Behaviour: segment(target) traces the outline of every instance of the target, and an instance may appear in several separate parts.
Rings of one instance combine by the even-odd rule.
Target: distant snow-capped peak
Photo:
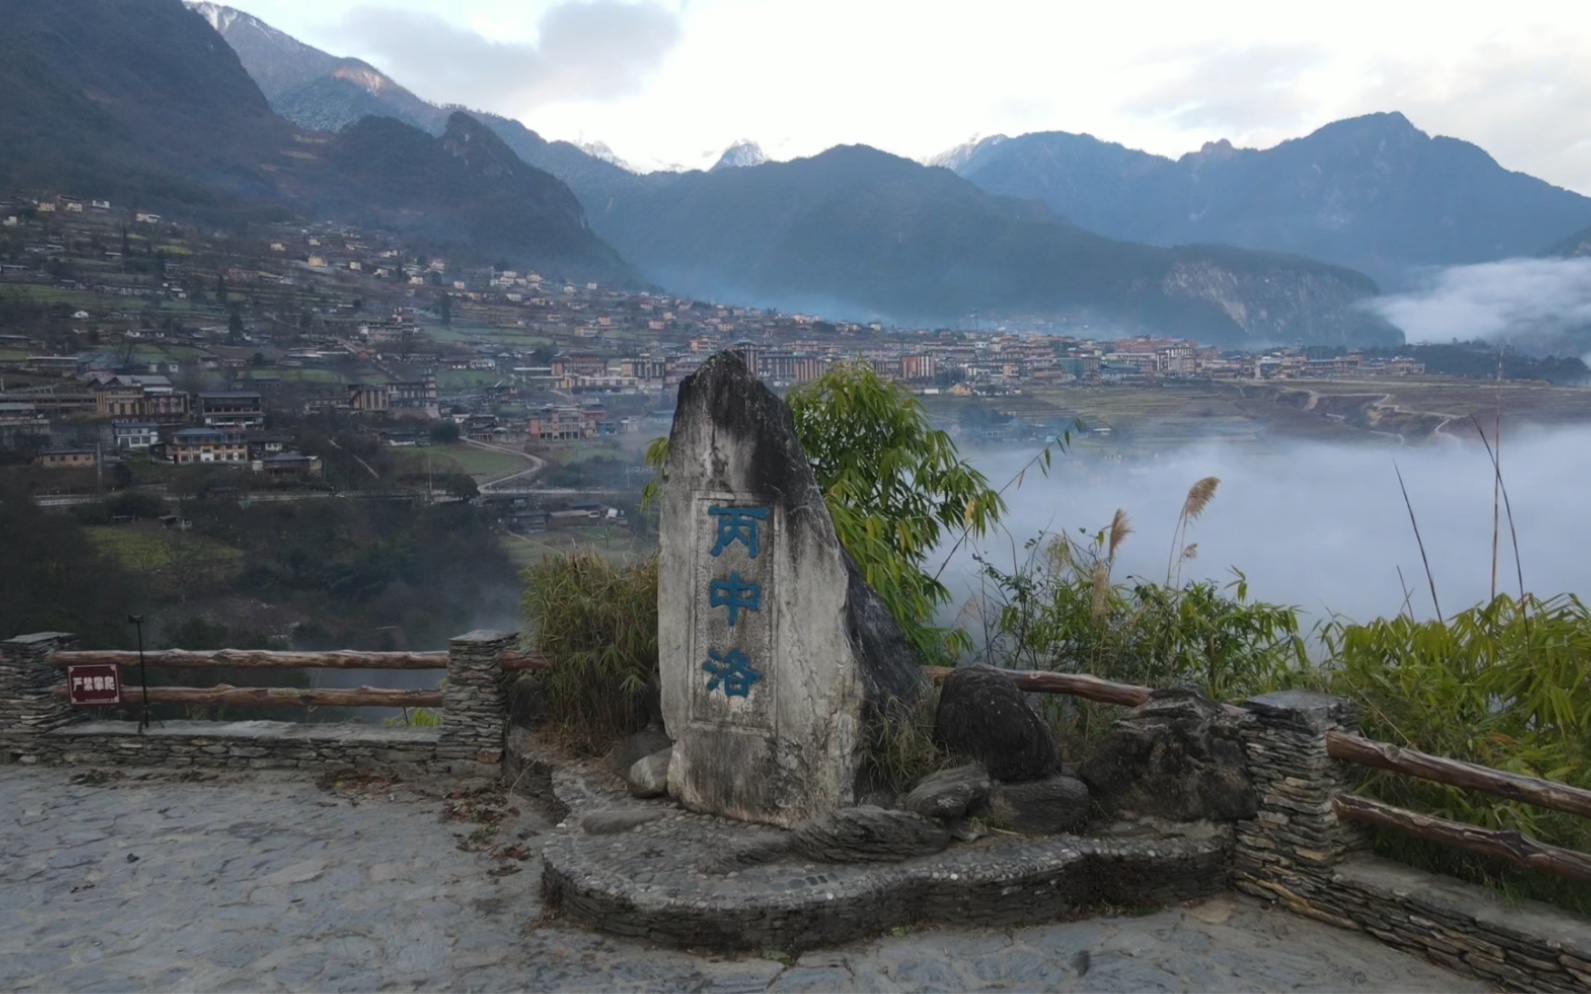
[[[733,143],[723,152],[712,166],[711,170],[757,166],[770,161],[769,157],[756,142],[744,138]]]
[[[923,164],[932,167],[940,167],[956,171],[981,150],[992,147],[1008,140],[1008,136],[1001,134],[986,136],[975,135],[969,140],[954,147],[924,160]]]

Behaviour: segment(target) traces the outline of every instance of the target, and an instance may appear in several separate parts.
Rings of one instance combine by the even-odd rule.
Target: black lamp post
[[[136,626],[137,632],[141,682],[143,701],[138,733],[142,734],[149,724],[149,706],[146,661],[145,662],[142,628],[144,621],[144,615],[128,615],[128,621]]]

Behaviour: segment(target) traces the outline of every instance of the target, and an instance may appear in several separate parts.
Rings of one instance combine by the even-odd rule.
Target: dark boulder
[[[986,805],[992,786],[990,775],[982,765],[974,763],[930,774],[918,783],[906,797],[902,807],[924,817],[945,820],[958,820],[971,811],[976,811]]]
[[[1257,813],[1257,801],[1235,721],[1220,705],[1187,690],[1156,690],[1148,701],[1114,724],[1113,730],[1078,771],[1107,815],[1140,815],[1179,821],[1249,819]]]
[[[957,668],[944,680],[936,720],[936,732],[948,751],[982,763],[994,779],[1009,782],[1041,779],[1058,767],[1059,755],[1047,723],[1010,679],[987,666]]]
[[[1082,781],[1061,773],[1044,779],[1017,783],[1003,783],[996,785],[991,797],[991,822],[997,827],[1026,834],[1051,834],[1067,830],[1088,820],[1091,811],[1089,790]]]
[[[816,861],[838,863],[900,861],[911,857],[936,854],[946,848],[951,840],[951,833],[939,824],[914,813],[868,806],[841,809],[807,820],[793,830],[792,851],[805,858]]]

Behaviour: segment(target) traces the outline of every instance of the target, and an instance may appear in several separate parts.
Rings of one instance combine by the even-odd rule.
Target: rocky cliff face
[[[1233,344],[1340,344],[1360,347],[1403,344],[1403,334],[1395,327],[1362,308],[1362,304],[1375,294],[1375,286],[1358,274],[1326,267],[1301,266],[1295,261],[1236,267],[1210,257],[1180,259],[1171,265],[1159,285],[1167,299],[1200,304],[1218,310],[1242,336]]]

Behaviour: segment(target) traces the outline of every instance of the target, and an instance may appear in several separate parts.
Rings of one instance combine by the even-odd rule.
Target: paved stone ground
[[[453,797],[374,779],[325,786],[283,774],[208,774],[206,780],[129,771],[116,779],[69,769],[0,768],[0,991],[113,991],[644,990],[668,991],[1011,990],[1091,991],[1458,991],[1488,988],[1373,942],[1233,895],[1154,913],[1008,930],[944,929],[907,932],[786,960],[770,957],[722,958],[649,948],[545,921],[539,897],[538,835],[550,827],[527,810],[487,826],[470,821],[500,811],[489,797]],[[448,807],[463,820],[440,817]]]

